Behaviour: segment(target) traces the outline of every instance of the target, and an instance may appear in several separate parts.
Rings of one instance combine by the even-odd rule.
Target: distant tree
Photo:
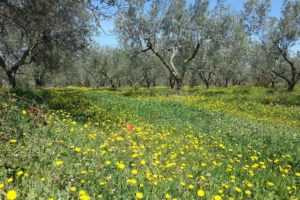
[[[55,49],[61,50],[61,52],[71,52],[75,54],[79,50],[81,50],[87,46],[92,31],[95,30],[92,21],[93,17],[100,16],[100,12],[97,12],[97,7],[90,3],[92,1],[82,0],[75,1],[71,0],[52,1],[44,0],[13,0],[2,0],[0,3],[0,66],[5,72],[12,87],[16,87],[16,75],[20,68],[26,65],[33,66],[28,64],[35,63],[40,63],[45,66],[50,59],[54,59],[55,53],[48,54]],[[100,4],[106,2],[101,0]],[[47,68],[52,66],[48,65]]]
[[[248,0],[245,4],[245,10],[244,14],[245,18],[245,24],[253,39],[259,40],[264,47],[264,49],[269,52],[266,54],[273,54],[274,59],[279,59],[283,61],[283,64],[272,66],[272,72],[280,78],[286,81],[288,91],[292,91],[297,82],[300,80],[300,66],[294,62],[292,47],[296,45],[296,43],[300,41],[300,1],[298,0],[293,1],[287,0],[284,1],[282,9],[282,15],[280,19],[269,16],[270,4],[270,0]]]
[[[128,44],[139,47],[143,52],[150,51],[160,60],[170,73],[170,77],[175,78],[177,89],[181,89],[183,83],[183,79],[188,65],[195,57],[203,40],[206,38],[202,31],[205,27],[206,17],[208,6],[208,0],[196,0],[195,3],[188,8],[186,0],[167,1],[153,0],[145,3],[141,1],[130,1],[129,6],[119,12],[116,22],[117,32],[121,41]]]

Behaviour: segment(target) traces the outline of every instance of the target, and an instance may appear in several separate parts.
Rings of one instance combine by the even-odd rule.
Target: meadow
[[[181,200],[194,199],[224,200],[243,199],[268,200],[279,199],[295,200],[300,198],[300,88],[296,88],[294,92],[284,92],[279,88],[271,89],[249,86],[204,89],[200,86],[192,89],[184,88],[181,94],[163,87],[148,89],[121,88],[114,90],[106,88],[98,89],[70,87],[66,88],[48,88],[30,91],[17,90],[13,91],[1,90],[0,97],[0,199],[40,200],[77,199],[83,200],[96,199],[175,199]]]

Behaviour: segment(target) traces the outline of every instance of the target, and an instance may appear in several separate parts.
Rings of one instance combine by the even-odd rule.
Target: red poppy
[[[127,124],[127,129],[128,131],[132,131],[134,127],[133,125],[129,124],[128,126]]]

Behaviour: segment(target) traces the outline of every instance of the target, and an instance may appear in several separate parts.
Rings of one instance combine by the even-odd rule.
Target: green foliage
[[[232,197],[236,199],[293,199],[299,196],[300,161],[299,108],[297,101],[299,97],[299,87],[292,93],[286,93],[286,99],[281,99],[282,93],[275,90],[271,94],[265,88],[246,87],[212,88],[208,90],[198,87],[192,90],[184,89],[181,95],[170,93],[167,88],[158,87],[151,90],[123,88],[112,91],[108,89],[97,90],[86,88],[54,88],[32,91],[18,91],[16,95],[3,91],[1,92],[0,169],[0,199],[4,198],[9,190],[15,190],[20,199],[135,199],[137,192],[143,193],[144,199],[164,199],[170,197],[180,199],[201,199],[199,190],[203,190],[205,199],[211,199],[218,195],[225,199]],[[39,111],[29,110],[32,105]],[[15,127],[20,127],[20,131],[14,132]]]

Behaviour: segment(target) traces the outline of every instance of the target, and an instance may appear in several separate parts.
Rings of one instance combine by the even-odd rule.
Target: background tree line
[[[300,0],[283,0],[281,17],[277,18],[270,15],[270,0],[246,0],[242,11],[236,12],[224,1],[218,0],[215,7],[211,8],[208,0],[196,0],[192,2],[185,0],[140,0],[114,1],[64,0],[53,2],[42,0],[2,0],[0,4],[0,65],[2,69],[0,73],[1,83],[8,84],[13,87],[20,86],[65,86],[74,85],[78,86],[99,87],[108,86],[113,88],[125,86],[138,87],[150,87],[158,85],[167,85],[173,88],[181,89],[183,85],[193,86],[202,85],[208,87],[212,85],[221,86],[254,84],[273,87],[277,84],[284,84],[288,91],[292,91],[300,78],[300,53],[293,50],[295,46],[299,47],[300,35]],[[101,20],[114,14],[115,30],[120,42],[119,48],[102,47],[98,45],[91,39],[101,25]]]

